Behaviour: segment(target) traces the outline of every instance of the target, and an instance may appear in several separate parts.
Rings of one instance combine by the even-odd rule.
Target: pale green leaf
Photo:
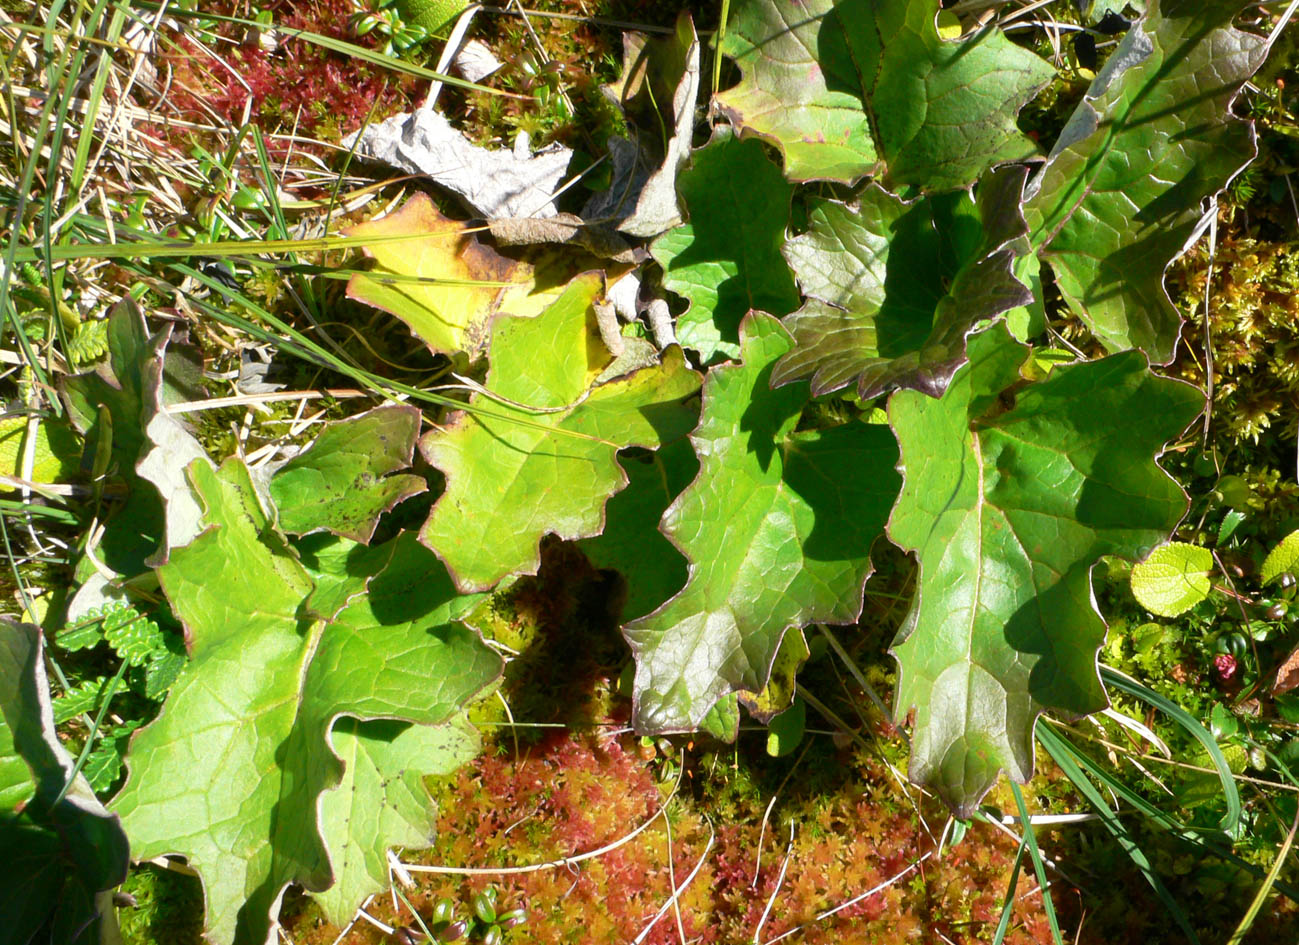
[[[158,570],[162,587],[189,637],[192,656],[156,720],[136,734],[127,757],[128,780],[112,804],[127,827],[136,859],[181,853],[203,878],[208,904],[207,925],[214,940],[252,945],[268,941],[273,911],[289,882],[320,892],[335,879],[319,818],[320,795],[340,783],[344,767],[328,743],[329,730],[339,717],[390,718],[431,724],[443,722],[499,674],[500,660],[471,632],[447,617],[456,593],[441,564],[408,532],[383,548],[388,561],[374,577],[356,575],[357,595],[336,591],[328,597],[343,609],[319,615],[305,605],[316,584],[263,510],[245,466],[232,458],[217,472],[198,462],[188,470],[208,523],[205,531]]]
[[[1130,575],[1130,586],[1137,601],[1150,612],[1159,616],[1172,617],[1180,615],[1206,599],[1211,589],[1210,575],[1214,568],[1212,553],[1206,548],[1179,542],[1168,542],[1157,547],[1142,561],[1133,566]]]
[[[1284,573],[1294,573],[1299,570],[1299,529],[1289,534],[1269,552],[1263,563],[1260,572],[1260,579],[1262,583],[1270,583]]]
[[[612,357],[598,337],[592,305],[601,288],[598,273],[580,275],[542,316],[501,321],[492,336],[487,395],[477,394],[473,403],[491,403],[492,415],[461,412],[420,441],[423,454],[448,477],[446,491],[436,503],[420,536],[442,558],[460,588],[466,591],[485,590],[510,573],[534,573],[539,565],[539,541],[548,531],[568,540],[596,535],[603,527],[605,501],[628,481],[616,460],[617,450],[631,446],[653,447],[685,436],[695,421],[696,410],[682,402],[698,389],[699,376],[687,367],[680,348],[667,349],[661,363],[592,387]]]
[[[450,774],[478,754],[478,731],[461,719],[440,725],[416,725],[388,720],[361,721],[345,717],[336,722],[330,734],[331,745],[345,766],[339,786],[324,793],[321,803],[321,828],[335,869],[336,885],[315,896],[330,921],[339,927],[348,923],[361,901],[389,886],[389,873],[385,852],[389,848],[422,849],[432,844],[436,833],[437,809],[424,784],[424,776]]]
[[[428,487],[422,478],[411,474],[389,475],[410,466],[420,425],[420,411],[414,407],[392,405],[378,408],[345,421],[329,424],[308,448],[279,468],[270,481],[269,491],[278,511],[280,527],[289,534],[305,534],[323,530],[364,543],[369,541],[381,514],[406,498],[424,491]]]

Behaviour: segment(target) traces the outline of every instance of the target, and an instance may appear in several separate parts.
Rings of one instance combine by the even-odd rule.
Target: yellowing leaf
[[[40,483],[64,481],[76,471],[80,451],[77,435],[65,424],[48,420],[39,421],[34,427],[33,464],[28,477],[24,460],[28,442],[28,418],[23,415],[0,420],[0,473]],[[0,482],[0,491],[8,487]]]
[[[393,214],[344,230],[346,236],[385,238],[363,248],[376,264],[370,272],[353,276],[348,285],[347,296],[392,313],[406,323],[415,335],[437,353],[465,351],[475,358],[486,347],[492,315],[508,304],[511,314],[525,316],[537,314],[539,302],[526,300],[535,287],[532,266],[505,257],[479,242],[462,223],[443,216],[425,194],[416,194]],[[394,240],[386,238],[404,235],[412,239]]]

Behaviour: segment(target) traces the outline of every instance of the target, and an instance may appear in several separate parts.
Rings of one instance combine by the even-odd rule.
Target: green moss
[[[198,879],[172,870],[159,869],[147,863],[133,868],[119,891],[134,900],[134,905],[119,905],[117,915],[125,945],[201,945],[203,907],[202,888]]]

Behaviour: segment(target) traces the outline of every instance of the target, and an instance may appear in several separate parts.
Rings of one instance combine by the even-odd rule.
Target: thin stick
[[[663,905],[655,916],[641,932],[631,945],[639,945],[671,906],[676,903],[680,895],[693,880],[706,861],[715,840],[715,831],[709,820],[710,837],[707,844],[696,865],[686,877],[680,886],[675,888],[668,902]]]
[[[568,866],[603,855],[628,843],[643,832],[661,816],[665,816],[667,807],[675,797],[680,784],[681,771],[671,794],[655,813],[641,825],[624,837],[591,851],[529,866],[490,868],[433,866],[403,864],[409,872],[454,875],[477,875],[490,876],[523,874]],[[685,769],[684,760],[680,771]]]
[[[773,945],[805,929],[818,922],[822,921],[891,886],[918,868],[920,864],[933,855],[933,850],[922,855],[917,861],[889,879],[867,891],[831,909],[817,915],[809,922],[793,928],[777,937],[767,941],[762,945]]]
[[[790,821],[790,834],[785,855],[783,859],[776,883],[771,895],[768,900],[753,935],[753,944],[758,945],[761,940],[761,931],[769,917],[775,901],[783,885],[787,870],[792,854],[795,830],[795,823]]]
[[[243,394],[164,406],[164,410],[170,414],[177,414],[224,408],[232,406],[244,406],[276,402],[308,400],[329,397],[337,399],[346,399],[373,396],[373,392],[350,389],[327,389],[316,391],[280,392],[271,392],[256,394]]]

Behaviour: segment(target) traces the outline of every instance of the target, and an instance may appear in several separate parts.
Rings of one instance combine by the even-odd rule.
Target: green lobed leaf
[[[743,136],[756,135],[781,148],[787,174],[792,180],[829,179],[852,182],[870,173],[880,174],[893,186],[917,185],[930,192],[966,187],[993,165],[1032,156],[1037,147],[1016,128],[1016,114],[1055,74],[1047,62],[1008,41],[997,28],[988,28],[955,43],[941,39],[936,27],[939,0],[737,0],[720,51],[735,60],[743,75],[740,84],[716,97],[722,110]]]
[[[420,412],[416,407],[392,405],[378,408],[341,422],[329,424],[307,449],[281,466],[270,480],[269,491],[277,509],[280,527],[289,534],[304,534],[324,530],[365,544],[370,540],[381,514],[403,500],[426,490],[427,485],[421,477],[409,474],[389,475],[410,466],[420,425]]]
[[[1264,60],[1264,38],[1231,28],[1231,20],[1246,4],[1232,0],[1151,0],[1146,16],[1130,29],[1099,74],[1058,139],[1045,166],[1030,185],[1025,210],[1034,245],[1049,262],[1062,296],[1110,352],[1140,347],[1158,364],[1172,359],[1181,321],[1163,286],[1163,272],[1185,244],[1202,214],[1201,201],[1220,190],[1255,154],[1252,126],[1231,115],[1230,102]]]
[[[959,370],[940,400],[906,390],[892,396],[888,414],[900,444],[904,485],[888,527],[893,542],[918,556],[917,595],[893,649],[901,668],[895,710],[899,719],[915,708],[910,776],[935,789],[960,816],[968,817],[1004,767],[1020,783],[1033,774],[1032,736],[1036,717],[1045,709],[1079,716],[1105,707],[1095,659],[1106,629],[1092,601],[1090,570],[1102,554],[1136,558],[1167,537],[1188,506],[1183,491],[1153,460],[1165,441],[1181,432],[1203,407],[1203,396],[1189,385],[1153,376],[1140,353],[1129,352],[1094,362],[1056,367],[1048,379],[1025,385],[1019,373],[1029,351],[1012,341],[1004,326],[997,325],[969,339],[969,364]]]
[[[678,188],[690,221],[656,238],[649,250],[664,269],[663,286],[689,299],[690,307],[677,318],[677,335],[682,345],[698,351],[705,362],[739,354],[739,322],[752,308],[783,316],[798,305],[797,287],[781,253],[793,190],[757,141],[741,141],[721,127],[706,146],[694,152],[692,166],[678,176]]]
[[[5,919],[0,939],[20,945],[35,941],[92,942],[95,936],[86,927],[96,914],[95,895],[124,881],[128,865],[128,843],[117,817],[106,812],[81,774],[73,778],[74,762],[55,734],[40,629],[0,618],[0,848],[6,855],[6,880],[0,886],[0,913]]]
[[[631,446],[653,447],[685,436],[698,414],[682,402],[698,389],[700,377],[687,367],[680,348],[667,349],[661,363],[592,387],[612,357],[599,339],[592,306],[602,287],[598,272],[578,276],[556,302],[537,318],[501,320],[493,332],[486,388],[494,399],[492,416],[462,412],[422,439],[420,448],[430,463],[446,474],[448,484],[421,531],[421,540],[438,553],[462,591],[485,590],[511,573],[534,573],[539,565],[539,541],[548,531],[568,540],[591,536],[603,530],[605,500],[627,484],[616,458],[617,450]]]
[[[321,800],[321,827],[337,876],[333,887],[315,895],[330,922],[344,927],[367,897],[388,887],[390,880],[385,851],[390,848],[422,849],[432,844],[436,835],[437,809],[424,783],[424,776],[449,774],[475,757],[479,748],[478,731],[462,719],[438,725],[415,725],[389,720],[360,721],[343,717],[331,728],[331,745],[345,766],[339,787],[326,792]]]
[[[808,0],[800,5],[788,0],[740,0],[734,3],[719,53],[735,60],[744,77],[737,86],[716,96],[717,105],[743,136],[757,135],[782,150],[786,176],[795,181],[826,179],[853,181],[871,172],[878,160],[861,97],[860,81],[832,0]]]
[[[1143,560],[1133,566],[1130,575],[1130,585],[1137,602],[1154,614],[1167,617],[1178,616],[1206,599],[1211,589],[1210,576],[1214,568],[1212,553],[1206,548],[1179,542],[1168,542],[1158,546]]]
[[[784,252],[808,301],[784,320],[796,345],[774,368],[773,383],[782,384],[811,375],[812,392],[818,396],[856,382],[859,397],[870,400],[892,387],[910,387],[937,397],[965,358],[965,335],[978,323],[1032,301],[1032,295],[1013,275],[1017,245],[1027,230],[1018,208],[1026,169],[1011,166],[991,173],[979,186],[976,201],[963,191],[906,203],[874,185],[862,193],[856,206],[823,200],[812,207],[808,232],[787,242]]]
[[[915,185],[931,193],[968,186],[994,165],[1026,158],[1038,153],[1035,142],[1017,130],[1017,112],[1054,77],[1054,68],[1034,54],[1010,42],[996,26],[987,27],[962,40],[950,42],[940,38],[935,23],[940,0],[839,0],[835,8],[859,76],[877,150],[886,167],[885,179],[891,187]]]
[[[774,317],[755,311],[742,323],[743,363],[714,369],[705,381],[703,416],[691,439],[702,466],[698,477],[668,508],[660,528],[690,560],[689,584],[667,604],[623,628],[637,660],[633,717],[638,730],[649,733],[694,730],[718,701],[734,692],[758,693],[766,687],[776,655],[787,632],[811,622],[850,623],[860,615],[864,583],[871,569],[869,554],[898,492],[896,443],[886,427],[855,422],[827,429],[795,432],[809,394],[806,383],[770,389],[771,366],[791,348],[788,333]]]
[[[627,583],[627,592],[622,609],[622,620],[627,621],[643,616],[664,603],[684,586],[688,576],[686,560],[658,529],[659,522],[670,503],[685,489],[698,473],[699,463],[688,440],[683,438],[650,453],[620,452],[619,462],[628,478],[629,486],[607,502],[605,529],[600,535],[578,541],[578,546],[596,568],[619,570]]]
[[[398,719],[431,724],[443,722],[499,675],[501,660],[473,633],[448,617],[458,595],[440,563],[408,532],[377,550],[360,548],[366,562],[382,556],[381,568],[325,595],[337,612],[317,613],[307,604],[316,584],[262,508],[246,466],[234,458],[217,470],[196,462],[188,470],[208,527],[158,570],[161,586],[187,633],[192,656],[158,718],[135,735],[127,757],[128,781],[112,803],[128,830],[136,859],[181,853],[205,880],[210,936],[223,942],[258,943],[269,940],[271,914],[290,881],[319,892],[334,880],[320,820],[320,795],[341,783],[343,767],[327,738],[338,717]]]

